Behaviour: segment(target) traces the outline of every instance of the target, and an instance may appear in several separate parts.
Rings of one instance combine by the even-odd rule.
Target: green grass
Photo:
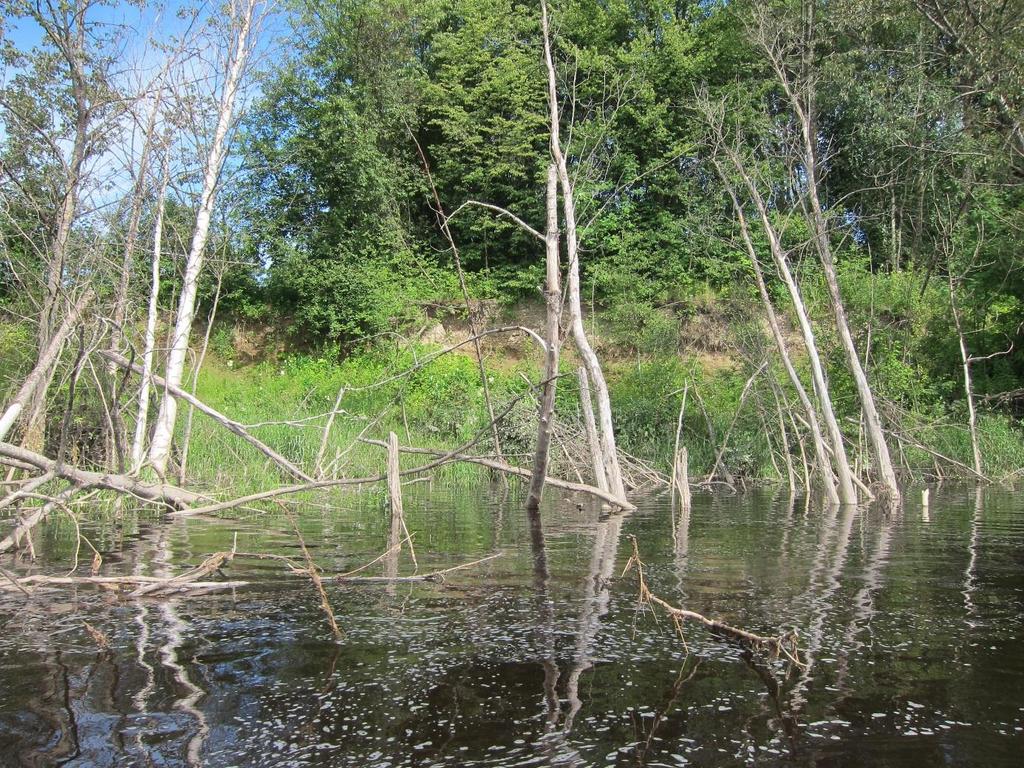
[[[442,355],[408,375],[400,375],[438,350],[435,346],[409,350],[378,345],[338,363],[328,357],[292,356],[276,365],[266,363],[234,370],[212,357],[199,377],[199,399],[246,425],[259,438],[308,471],[314,468],[326,418],[341,387],[346,390],[323,456],[328,465],[339,457],[332,474],[349,477],[374,476],[384,471],[384,450],[358,442],[360,435],[381,440],[394,430],[402,443],[445,452],[485,432],[475,451],[490,452],[488,420],[476,363],[466,355]],[[622,449],[669,473],[682,389],[690,385],[682,438],[689,451],[691,477],[708,474],[723,436],[736,419],[723,459],[733,475],[755,481],[779,480],[785,465],[779,453],[775,400],[763,377],[775,376],[784,392],[789,387],[779,370],[766,372],[738,412],[741,394],[749,372],[738,366],[703,370],[701,359],[668,354],[641,362],[606,361],[618,439]],[[253,448],[197,413],[189,459],[189,480],[203,487],[243,494],[282,482],[281,472]],[[934,451],[970,465],[971,452],[964,414],[931,401],[927,408],[910,409],[903,427]],[[986,472],[998,478],[1024,465],[1024,442],[1019,427],[1006,416],[984,413],[979,422]],[[524,396],[500,425],[504,450],[527,464],[535,436],[535,404]],[[540,373],[528,363],[494,366],[487,373],[497,410],[527,391],[524,376],[535,381]],[[565,354],[562,361],[557,410],[561,423],[579,431],[578,392],[571,355]],[[489,476],[486,469],[455,462],[433,470],[431,477],[445,483],[474,483]],[[928,453],[906,446],[898,452],[900,464],[914,474],[932,474],[935,460]],[[402,455],[403,469],[421,465],[430,459],[420,455]],[[554,472],[566,472],[557,451],[553,451]],[[792,445],[794,464],[799,465],[798,448]],[[716,440],[709,437],[710,420]]]

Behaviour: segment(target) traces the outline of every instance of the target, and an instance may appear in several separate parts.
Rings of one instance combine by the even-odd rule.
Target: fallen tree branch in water
[[[112,490],[147,501],[161,503],[176,508],[184,508],[204,500],[201,495],[167,484],[149,484],[123,474],[94,472],[80,469],[62,462],[58,462],[43,455],[5,442],[0,442],[0,464],[18,466],[27,465],[43,472],[46,477],[69,481],[72,485],[61,492],[20,520],[13,531],[0,541],[0,553],[19,546],[22,539],[57,506],[63,504],[78,491],[95,488]]]
[[[171,580],[159,577],[133,576],[58,576],[33,575],[13,580],[13,585],[23,592],[30,594],[24,587],[69,586],[77,586],[90,585],[103,587],[109,589],[153,587],[160,590],[145,594],[146,597],[166,597],[183,594],[198,595],[220,590],[249,586],[252,582],[239,580],[229,581],[199,581],[181,582],[173,585],[169,584]],[[0,583],[0,589],[6,588],[6,584]],[[133,591],[129,596],[135,595]]]
[[[750,650],[765,653],[771,658],[783,657],[800,667],[806,666],[800,659],[797,644],[798,636],[796,630],[789,630],[775,637],[762,636],[706,617],[699,613],[673,606],[650,592],[645,579],[643,570],[644,564],[640,557],[636,538],[632,536],[632,554],[623,571],[622,577],[634,566],[637,572],[639,593],[638,598],[640,606],[655,604],[661,607],[672,619],[680,633],[682,622],[686,620],[697,621],[713,634],[733,641]]]
[[[530,470],[487,458],[459,453],[446,453],[430,449],[402,446],[398,447],[399,452],[441,457],[445,461],[430,463],[431,469],[439,463],[462,462],[473,463],[505,473],[529,479],[532,474]],[[577,492],[589,494],[617,507],[628,509],[635,509],[635,507],[612,494],[593,486],[564,480],[548,476],[545,480],[545,484]],[[380,447],[387,448],[386,442],[362,437],[361,442]],[[423,469],[404,471],[403,475]]]
[[[150,484],[123,474],[97,472],[79,469],[63,462],[58,462],[43,455],[5,442],[0,442],[0,463],[27,464],[45,473],[51,473],[56,477],[69,481],[83,488],[98,488],[116,491],[137,497],[147,501],[158,502],[177,508],[184,508],[204,500],[203,496],[170,484]]]
[[[321,608],[328,620],[334,640],[339,643],[344,637],[338,625],[321,577],[319,568],[313,560],[309,552],[299,526],[289,510],[283,503],[278,501],[278,504],[291,524],[295,533],[302,552],[306,567],[305,571],[318,594],[320,601]],[[292,568],[292,573],[299,573],[297,569]]]
[[[34,558],[34,552],[32,551],[30,534],[33,528],[48,515],[53,508],[64,505],[77,493],[82,490],[79,486],[73,485],[54,497],[50,497],[44,504],[34,509],[28,514],[19,518],[13,531],[0,541],[0,554],[12,548],[20,549],[23,538],[29,542],[30,555]]]
[[[183,587],[215,572],[232,560],[235,553],[234,549],[230,551],[216,552],[207,557],[200,565],[180,575],[149,584],[143,584],[130,594],[131,597],[154,596],[161,596],[178,592]]]
[[[448,568],[434,571],[428,573],[409,576],[382,576],[378,577],[370,576],[365,577],[342,575],[334,576],[333,580],[337,583],[383,583],[429,581],[436,582],[444,582],[447,574],[474,566],[491,560],[500,557],[503,553],[496,553],[477,560]]]
[[[291,575],[310,577],[316,573],[314,583],[322,600],[326,601],[326,594],[318,570],[307,553],[307,568],[301,568],[288,557],[256,553],[240,553],[232,550],[212,553],[198,566],[175,577],[164,577],[137,575],[113,576],[51,576],[38,574],[19,578],[14,574],[0,569],[0,574],[6,577],[9,583],[0,581],[0,589],[9,591],[15,588],[24,594],[31,595],[30,587],[65,586],[96,586],[119,591],[132,589],[126,597],[158,598],[179,595],[197,595],[220,590],[251,586],[253,582],[241,580],[207,581],[199,580],[215,573],[236,558],[273,559],[285,562]],[[475,566],[499,557],[503,554],[497,553],[473,561],[419,575],[388,577],[362,577],[348,575],[362,570],[373,562],[348,573],[326,577],[335,583],[444,582],[448,574]],[[336,639],[342,638],[331,610],[328,614]]]

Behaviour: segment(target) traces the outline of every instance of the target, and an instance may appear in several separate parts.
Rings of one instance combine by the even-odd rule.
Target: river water
[[[519,499],[494,488],[433,488],[409,485],[404,506],[421,573],[501,554],[438,582],[325,583],[345,638],[335,643],[309,580],[290,574],[280,561],[237,558],[225,574],[251,585],[207,596],[134,600],[92,588],[0,594],[0,765],[151,766],[1020,766],[1024,753],[1024,501],[1008,489],[933,488],[930,510],[911,500],[898,515],[868,508],[828,511],[764,491],[736,496],[698,494],[688,515],[674,509],[667,494],[639,499],[636,513],[610,515],[596,503],[548,492],[539,525],[530,522]],[[82,530],[102,553],[104,574],[171,574],[225,548],[303,558],[287,517],[254,514],[240,520],[168,522],[112,512]],[[352,570],[387,549],[389,517],[379,492],[331,495],[295,510],[308,550],[328,574]],[[621,575],[636,537],[654,595],[762,634],[796,627],[807,669],[760,658],[688,624],[681,639],[666,616],[638,610],[636,574]],[[8,571],[64,574],[72,560],[76,537],[67,520],[56,519],[36,536],[37,565],[2,563]],[[377,563],[362,574],[412,573],[406,552],[397,561]],[[79,556],[87,573],[90,553]]]

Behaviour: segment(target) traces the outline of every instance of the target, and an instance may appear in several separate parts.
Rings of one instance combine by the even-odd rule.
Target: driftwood
[[[85,586],[92,585],[114,590],[149,587],[160,588],[155,592],[146,594],[145,597],[168,597],[174,595],[197,595],[227,589],[249,586],[249,581],[196,581],[182,582],[174,585],[166,584],[168,580],[155,577],[135,576],[58,576],[33,575],[14,580],[13,585],[26,594],[31,595],[24,587],[69,586]],[[5,588],[4,584],[0,582],[0,589]]]
[[[155,374],[149,373],[150,379],[157,386],[162,388],[175,397],[184,401],[220,424],[237,436],[254,447],[288,474],[298,479],[308,482],[315,482],[313,478],[286,458],[251,434],[240,424],[217,411],[196,398],[185,390],[173,385]],[[129,369],[141,375],[145,373],[143,367],[129,361],[117,353],[101,350],[100,355],[118,366]]]
[[[116,576],[62,576],[32,575],[20,578],[6,571],[0,571],[7,581],[0,581],[0,590],[16,589],[27,596],[31,596],[33,587],[96,586],[117,591],[132,590],[127,596],[134,598],[144,597],[151,598],[204,594],[214,591],[251,586],[253,582],[241,580],[209,581],[201,580],[215,573],[236,558],[279,559],[288,565],[288,574],[305,577],[316,575],[314,583],[323,601],[327,599],[317,568],[307,556],[307,568],[302,568],[286,557],[254,553],[239,553],[232,550],[212,553],[198,566],[174,577],[163,577],[136,575]],[[349,573],[327,576],[332,582],[349,584],[403,582],[445,582],[447,575],[500,557],[503,553],[497,553],[469,562],[419,575],[384,577],[363,577],[350,575],[365,569],[366,565]],[[341,634],[333,617],[333,612],[328,611],[334,636],[340,640]],[[387,555],[386,552],[368,565]]]
[[[23,592],[27,592],[26,587],[47,586],[75,586],[92,585],[115,590],[134,588],[128,597],[164,597],[183,594],[193,595],[250,585],[248,581],[203,581],[202,579],[215,573],[223,566],[230,562],[235,554],[233,550],[225,552],[216,552],[206,558],[200,565],[174,577],[162,577],[135,575],[125,576],[60,576],[32,575],[17,579],[9,577],[13,585]]]
[[[223,552],[216,552],[207,557],[200,565],[180,575],[149,584],[143,584],[131,593],[130,597],[153,596],[159,596],[173,594],[180,591],[188,585],[214,573],[233,559],[235,550]]]
[[[658,605],[671,617],[682,637],[682,623],[687,620],[698,622],[715,635],[725,638],[753,651],[765,653],[772,658],[783,657],[800,667],[805,665],[800,659],[797,645],[798,637],[796,630],[789,630],[773,637],[764,636],[709,618],[697,612],[679,608],[672,605],[650,592],[645,579],[643,570],[644,564],[640,557],[636,538],[631,536],[632,542],[632,554],[623,571],[622,577],[634,566],[637,572],[639,593],[638,598],[640,606],[651,605]]]

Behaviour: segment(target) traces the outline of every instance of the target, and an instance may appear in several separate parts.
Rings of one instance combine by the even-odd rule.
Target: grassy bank
[[[484,396],[475,359],[462,353],[447,354],[423,363],[443,347],[422,344],[409,349],[377,344],[337,362],[335,354],[286,356],[280,361],[231,368],[222,357],[210,357],[199,379],[199,398],[252,428],[253,433],[305,468],[313,468],[320,453],[324,426],[340,389],[345,390],[320,462],[334,474],[355,477],[380,473],[383,466],[383,450],[359,442],[359,436],[380,438],[395,430],[403,443],[445,451],[483,434],[475,452],[492,452]],[[779,434],[780,418],[791,431],[792,423],[781,372],[770,368],[756,380],[740,408],[741,397],[752,368],[699,354],[634,357],[608,356],[606,362],[620,448],[662,471],[670,471],[677,420],[684,391],[687,397],[682,436],[690,455],[692,477],[708,474],[725,435],[729,435],[722,460],[730,474],[750,482],[785,479],[784,447]],[[893,440],[895,454],[906,472],[919,475],[956,474],[956,466],[935,457],[934,453],[970,465],[971,451],[965,416],[959,407],[944,408],[932,402],[928,407],[903,409],[900,427],[924,448]],[[528,382],[539,379],[539,362],[528,355],[500,356],[492,351],[487,358],[488,379],[497,412],[510,408],[499,429],[504,454],[526,464],[535,438],[535,406]],[[241,490],[265,486],[274,471],[256,451],[197,414],[189,460],[189,474],[200,483]],[[574,362],[568,354],[563,361],[557,412],[563,435],[552,451],[555,472],[571,477],[586,465],[572,459],[582,432]],[[1016,424],[1007,416],[987,412],[979,421],[987,473],[1000,477],[1024,465],[1024,441]],[[433,477],[448,482],[484,477],[486,470],[454,463],[434,471]],[[854,450],[860,448],[852,395],[839,400]],[[799,475],[802,453],[790,434],[789,453]],[[423,456],[404,456],[404,467],[425,463]],[[781,385],[769,386],[772,377]]]

